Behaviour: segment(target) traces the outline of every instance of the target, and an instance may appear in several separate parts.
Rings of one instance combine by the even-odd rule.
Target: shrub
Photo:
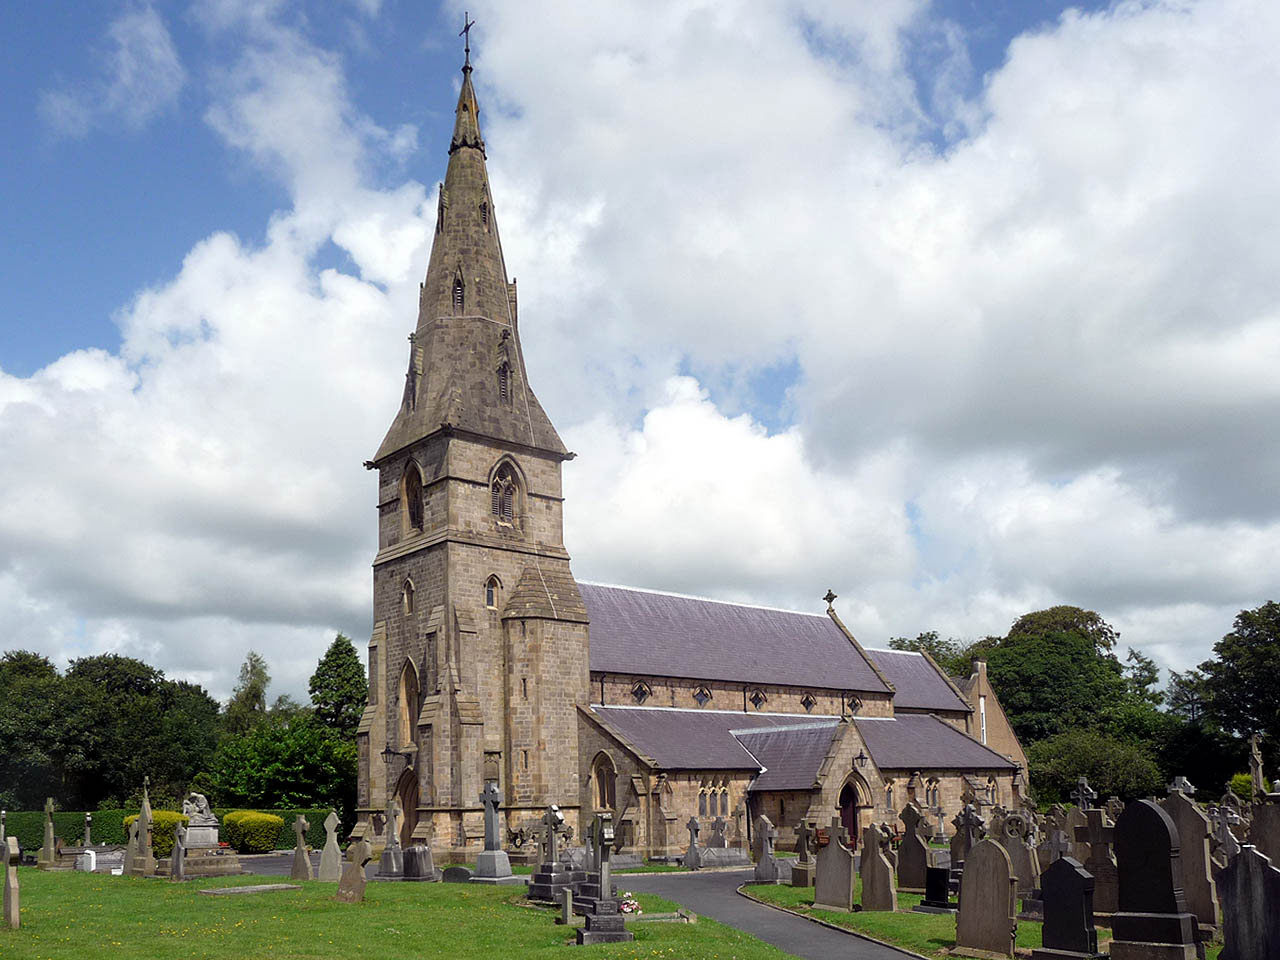
[[[1252,802],[1254,790],[1252,776],[1248,773],[1239,773],[1232,776],[1229,786],[1230,790],[1238,797],[1247,802]]]
[[[267,853],[276,849],[281,836],[284,819],[273,814],[248,812],[239,820],[240,840],[239,851],[245,853]]]
[[[254,811],[240,810],[234,810],[221,817],[219,837],[220,841],[225,842],[235,849],[240,850],[243,835],[241,825],[245,817],[251,815]]]
[[[157,857],[167,857],[172,853],[174,842],[174,833],[176,825],[180,822],[187,823],[190,818],[176,811],[162,810],[154,810],[152,816],[153,820],[152,833],[152,846],[153,854]],[[123,818],[123,825],[127,833],[133,822],[138,819],[139,814],[133,814]]]
[[[1028,751],[1028,765],[1037,798],[1043,803],[1069,802],[1072,790],[1080,776],[1086,776],[1091,786],[1103,797],[1115,795],[1123,799],[1131,799],[1159,792],[1163,781],[1159,768],[1144,749],[1115,740],[1095,730],[1071,730],[1033,744]]]

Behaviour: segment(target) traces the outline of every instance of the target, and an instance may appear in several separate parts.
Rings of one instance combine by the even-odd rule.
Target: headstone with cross
[[[959,867],[964,862],[969,850],[985,835],[985,825],[973,804],[966,804],[961,811],[951,822],[957,828],[950,845],[951,865],[953,870]]]
[[[43,869],[53,865],[56,859],[54,829],[53,822],[54,804],[53,797],[48,797],[44,809],[44,834],[43,843],[38,856],[38,863]]]
[[[874,823],[864,829],[860,866],[862,894],[861,906],[864,912],[892,912],[897,910],[897,885],[895,881],[893,865],[888,854],[893,833],[887,825]]]
[[[1250,755],[1249,759],[1251,779],[1255,799],[1259,798],[1268,792],[1268,787],[1263,768],[1263,760],[1260,748],[1260,736],[1255,733],[1250,737]]]
[[[689,845],[683,861],[684,868],[691,870],[701,869],[702,864],[702,856],[697,842],[701,827],[697,817],[691,817],[686,825],[689,835]]]
[[[1076,838],[1089,849],[1089,859],[1082,865],[1094,877],[1093,908],[1097,913],[1108,915],[1119,910],[1119,875],[1112,847],[1114,840],[1114,825],[1103,810],[1094,808],[1086,812],[1087,821],[1085,827],[1076,829]]]
[[[727,849],[727,822],[721,817],[716,817],[711,824],[711,828],[712,834],[706,846],[713,849]]]
[[[1124,810],[1125,803],[1116,796],[1112,796],[1107,799],[1104,807],[1110,819],[1114,822]]]
[[[635,936],[625,929],[625,921],[612,883],[610,861],[615,835],[612,813],[597,814],[595,836],[599,874],[590,875],[580,887],[582,898],[575,897],[575,904],[585,916],[585,923],[575,934],[578,945],[598,943],[631,941]]]
[[[1072,792],[1072,796],[1075,800],[1078,807],[1082,810],[1089,809],[1092,805],[1092,801],[1096,800],[1098,795],[1096,791],[1090,787],[1085,776],[1081,776],[1078,780],[1076,788]]]
[[[1215,861],[1219,867],[1224,867],[1241,851],[1241,846],[1233,831],[1233,827],[1241,823],[1243,819],[1234,808],[1226,805],[1216,805],[1209,808],[1208,812],[1212,823],[1214,845],[1212,850]]]
[[[342,870],[342,857],[337,838],[337,830],[340,824],[340,820],[335,811],[331,810],[323,823],[326,833],[326,841],[322,853],[317,879],[324,882],[340,882]]]
[[[814,904],[825,908],[852,912],[854,904],[854,884],[855,880],[854,857],[842,819],[838,816],[833,818],[828,832],[829,842],[819,848],[816,862]]]
[[[558,840],[564,829],[565,819],[558,805],[550,804],[539,822],[543,836],[542,849],[543,860],[537,867],[531,879],[528,895],[530,899],[553,903],[558,901],[562,892],[567,889],[571,891],[575,879],[572,865],[566,861],[561,861]]]
[[[512,884],[522,882],[520,878],[513,877],[508,854],[501,846],[501,829],[499,808],[504,799],[497,782],[489,779],[479,797],[484,813],[484,838],[485,848],[477,857],[476,873],[471,882],[491,884]]]
[[[919,808],[913,803],[908,803],[898,816],[906,828],[898,848],[897,887],[905,892],[920,892],[924,890],[926,871],[929,864],[928,847],[919,833],[924,817]]]
[[[810,821],[802,820],[797,827],[796,831],[797,841],[796,847],[797,859],[792,865],[791,874],[791,883],[793,887],[805,887],[812,886],[814,881],[814,864],[810,854],[815,832]]]
[[[754,879],[756,883],[777,883],[779,879],[779,868],[775,853],[775,845],[777,833],[776,828],[767,816],[761,815],[756,822],[756,833],[760,843],[760,854],[755,865]]]
[[[313,873],[309,852],[304,835],[310,828],[310,824],[303,815],[297,814],[293,827],[295,834],[295,846],[291,874],[291,880],[313,880]]]
[[[1195,788],[1180,776],[1170,787],[1168,796],[1162,806],[1177,827],[1179,841],[1178,873],[1176,878],[1182,888],[1189,912],[1196,915],[1201,928],[1215,931],[1221,924],[1220,906],[1211,870],[1212,866],[1210,848],[1212,825],[1209,819],[1191,798]]]

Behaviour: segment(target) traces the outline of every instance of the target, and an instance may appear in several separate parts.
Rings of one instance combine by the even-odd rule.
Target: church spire
[[[488,438],[512,442],[566,456],[566,448],[528,386],[517,326],[515,283],[508,281],[487,172],[485,146],[480,131],[478,102],[472,82],[468,33],[474,21],[466,20],[466,51],[445,178],[439,187],[435,231],[426,276],[421,286],[418,320],[411,347],[410,365],[401,408],[375,458],[376,462],[444,428],[457,428]]]

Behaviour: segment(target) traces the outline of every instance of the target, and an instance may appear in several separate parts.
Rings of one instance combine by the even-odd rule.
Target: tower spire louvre
[[[469,19],[469,13],[464,10],[464,26],[458,35],[464,37],[464,50],[465,56],[463,69],[464,73],[468,73],[472,70],[469,58],[470,53],[469,40],[469,35],[471,28],[475,26],[475,21]]]

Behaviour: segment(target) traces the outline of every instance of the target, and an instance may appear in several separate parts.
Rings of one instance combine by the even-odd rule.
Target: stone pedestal
[[[485,850],[478,855],[477,860],[476,872],[471,882],[493,884],[514,884],[523,882],[521,878],[513,876],[508,855],[504,850]]]
[[[219,841],[219,828],[216,824],[201,826],[187,826],[188,848],[205,847],[217,848]]]
[[[379,860],[378,877],[398,879],[404,877],[404,850],[397,844],[390,844],[383,849]]]
[[[624,916],[618,912],[618,904],[616,900],[603,900],[599,902],[597,911],[587,914],[584,926],[576,930],[576,941],[579,945],[599,943],[625,942],[634,940],[634,935],[626,930]]]
[[[403,879],[407,881],[432,882],[440,880],[440,872],[435,868],[433,854],[429,846],[424,844],[413,844],[403,851]]]
[[[540,864],[531,879],[528,895],[529,899],[552,903],[559,902],[565,889],[572,891],[575,880],[575,872],[569,863],[561,861]]]
[[[810,861],[808,862],[797,862],[792,864],[791,871],[791,885],[795,887],[808,887],[814,885],[814,863]]]

